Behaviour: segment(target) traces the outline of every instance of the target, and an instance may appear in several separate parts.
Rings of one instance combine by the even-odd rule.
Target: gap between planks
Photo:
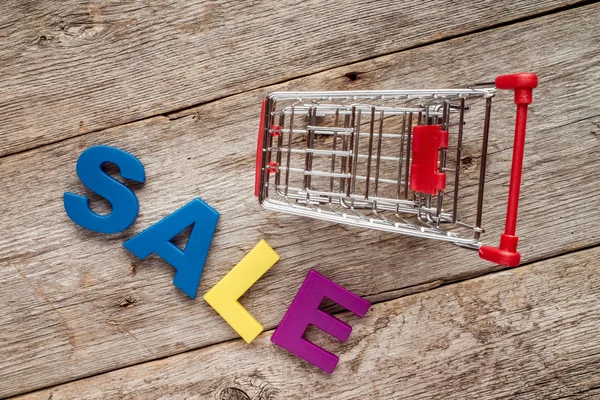
[[[188,116],[192,114],[194,109],[204,105],[212,103],[216,101],[261,89],[265,89],[277,85],[281,85],[291,81],[307,77],[312,75],[350,66],[364,62],[391,55],[398,54],[448,41],[467,36],[517,24],[550,15],[596,3],[597,0],[584,0],[584,1],[569,5],[559,7],[534,14],[517,18],[488,26],[479,28],[466,32],[445,37],[411,46],[398,50],[363,58],[359,60],[333,67],[326,68],[307,74],[301,74],[289,79],[283,80],[234,93],[223,97],[174,110],[169,112],[155,115],[156,116],[167,116],[171,121]],[[351,72],[344,75],[353,74],[357,74],[350,80],[356,80],[360,72]],[[140,119],[141,120],[153,117],[149,117]],[[515,73],[522,71],[513,71]]]
[[[450,285],[454,285],[474,279],[478,279],[503,272],[515,270],[547,261],[551,259],[578,254],[596,248],[600,248],[600,245],[592,245],[569,251],[559,253],[549,257],[545,257],[529,262],[523,263],[518,267],[492,271],[478,275],[471,276],[464,279],[458,279],[447,281],[440,280],[436,281],[408,287],[397,290],[384,292],[366,296],[364,297],[371,302],[371,307],[380,304],[400,299],[400,298],[414,295],[428,291],[439,289]],[[19,394],[16,396],[24,397],[34,393],[81,381],[98,376],[156,362],[188,353],[223,345],[227,343],[240,341],[239,336],[214,343],[175,353],[101,372],[84,376],[57,384],[43,387]],[[323,309],[335,316],[349,312],[337,305],[323,308]],[[388,297],[381,300],[373,300],[381,297],[382,293],[394,293],[394,297]],[[275,329],[269,329],[261,332],[261,336],[265,334],[272,333]],[[7,399],[12,397],[6,397],[1,399]]]
[[[282,84],[313,75],[341,68],[347,67],[367,61],[395,54],[399,54],[405,52],[453,40],[459,38],[496,29],[501,28],[562,12],[586,6],[597,2],[593,0],[585,0],[576,3],[558,7],[533,14],[479,28],[414,45],[395,51],[386,52],[368,57],[364,57],[345,64],[341,64],[313,71],[307,74],[299,74],[284,80],[276,81],[243,90],[180,108],[173,109],[166,112],[151,114],[144,117],[113,125],[108,125],[97,129],[93,129],[53,141],[44,142],[39,145],[17,151],[0,154],[1,159],[35,150],[47,146],[60,143],[68,140],[72,138],[81,137],[89,134],[98,132],[148,120],[153,118],[164,117],[170,120],[174,120],[188,116],[198,107],[217,102],[229,98],[254,91]]]
[[[159,364],[163,361],[169,359],[176,359],[183,356],[184,357],[188,353],[212,351],[208,349],[218,346],[222,346],[228,343],[238,342],[242,342],[240,337],[223,341],[213,345],[202,347],[172,355],[159,358],[126,366],[109,371],[104,372],[83,377],[55,385],[51,385],[46,387],[19,394],[17,398],[23,400],[27,398],[32,399],[45,399],[49,394],[51,400],[54,393],[43,393],[44,391],[57,390],[58,396],[62,399],[65,395],[69,393],[69,386],[73,385],[77,386],[77,382],[82,382],[95,377],[109,376],[120,371],[130,371],[138,367],[145,365],[154,365]],[[448,286],[454,286],[460,289],[463,286],[468,285],[467,281],[484,282],[487,277],[492,278],[492,279],[501,274],[517,274],[515,279],[522,278],[527,274],[532,272],[531,267],[535,268],[546,263],[551,259],[556,258],[564,258],[566,264],[574,263],[579,266],[582,262],[577,263],[574,261],[580,257],[592,263],[594,259],[594,253],[598,252],[593,250],[600,248],[600,244],[596,246],[591,246],[584,249],[580,249],[565,253],[561,256],[551,257],[541,260],[524,264],[519,267],[500,271],[496,271],[476,277],[472,279],[468,279],[461,281],[447,282],[432,290],[435,291],[439,290]],[[275,347],[277,352],[281,352],[286,361],[291,361],[295,366],[290,366],[284,365],[283,368],[296,370],[292,372],[298,373],[298,370],[311,370],[314,368],[319,380],[323,380],[325,375],[328,378],[335,378],[335,373],[342,374],[344,371],[338,371],[334,372],[334,375],[327,376],[323,372],[323,377],[317,374],[322,374],[312,366],[293,355],[287,354],[285,350],[279,348],[270,342],[269,345]],[[345,316],[344,320],[348,319],[348,316],[353,319],[352,327],[358,331],[353,333],[354,336],[361,335],[360,331],[366,328],[359,326],[361,321],[358,317],[354,316],[349,312],[343,309],[342,311],[334,313],[335,317],[342,313]],[[322,347],[324,342],[323,337],[327,336],[326,334],[317,330],[311,330],[307,331],[307,337]],[[340,352],[345,348],[356,346],[357,337],[351,337],[349,341],[336,343],[337,350],[334,350],[335,353]],[[595,393],[599,387],[590,382],[592,386],[574,393],[571,393],[567,398],[571,398],[578,395],[589,393]],[[340,363],[337,367],[338,370],[346,368],[345,367],[347,363],[354,374],[356,374],[358,367],[353,360],[346,361],[340,360]],[[265,339],[265,335],[271,334],[275,329],[270,329],[262,332],[257,341],[262,343]],[[509,332],[492,332],[490,336],[499,335],[501,336],[510,334],[510,323],[505,327]],[[396,301],[400,298],[391,299],[381,302],[375,302],[371,304],[370,310],[373,310],[378,304]],[[375,326],[374,332],[369,333],[368,336],[374,335],[379,329],[386,329],[389,323],[389,319],[382,327]],[[101,386],[97,386],[96,389],[101,391],[103,399],[108,394],[102,391],[108,388]],[[132,381],[135,379],[130,377],[128,373],[123,374],[125,383],[126,385],[128,381]],[[522,308],[531,311],[532,306],[535,310],[535,306],[530,304],[521,304]],[[363,347],[357,356],[356,354],[354,358],[363,358],[365,349]],[[519,297],[511,290],[505,293],[515,297]],[[491,339],[482,339],[484,343],[494,342],[493,338]],[[467,289],[467,295],[463,301],[471,301],[469,295]],[[409,296],[414,295],[416,299],[423,292],[411,294]],[[130,398],[136,398],[134,392],[129,392],[129,396],[134,395]],[[499,394],[492,391],[495,389],[490,389],[492,392],[490,396]],[[476,308],[481,306],[480,302],[476,301]],[[556,271],[550,270],[551,275],[556,275]],[[509,310],[509,314],[514,316],[515,312]],[[464,389],[472,390],[472,387],[461,387]],[[289,393],[287,394],[297,396],[299,393]],[[241,345],[247,349],[248,345],[246,343]],[[358,365],[365,362],[363,360],[359,360]],[[168,393],[161,393],[160,396],[169,395]],[[505,398],[504,394],[500,394],[500,397]],[[459,311],[457,318],[461,318]],[[331,342],[330,342],[327,347],[331,347]],[[591,354],[591,356],[598,355],[595,353]],[[379,323],[379,317],[375,323]],[[264,397],[258,396],[258,400]],[[251,351],[258,351],[258,349],[254,349]],[[479,284],[473,283],[476,287]],[[264,376],[259,379],[266,379]],[[83,385],[87,388],[90,385]],[[441,388],[442,391],[448,388]],[[561,385],[566,383],[561,381]],[[571,389],[571,384],[567,386]],[[410,303],[410,299],[406,301]],[[470,311],[465,311],[463,312],[467,313]],[[226,380],[230,380],[227,376]],[[430,295],[435,297],[435,294]],[[61,388],[64,391],[61,393]],[[108,398],[113,398],[108,395]],[[492,308],[497,311],[495,307]],[[530,350],[523,350],[528,352]],[[365,337],[364,333],[361,334]],[[266,398],[272,398],[267,396]],[[537,391],[535,393],[539,394]]]

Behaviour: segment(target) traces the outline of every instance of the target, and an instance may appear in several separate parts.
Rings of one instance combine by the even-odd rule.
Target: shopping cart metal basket
[[[274,92],[263,100],[257,147],[255,193],[261,205],[266,209],[339,223],[440,240],[477,250],[482,258],[508,266],[518,266],[521,257],[517,251],[516,220],[519,195],[528,104],[532,102],[532,89],[537,87],[537,75],[529,73],[498,76],[493,84],[462,89],[316,92]],[[498,89],[514,90],[517,112],[505,231],[501,236],[499,247],[484,246],[481,241],[484,230],[482,220],[492,100]],[[461,170],[462,151],[467,144],[476,147],[480,155],[478,167],[466,172]]]

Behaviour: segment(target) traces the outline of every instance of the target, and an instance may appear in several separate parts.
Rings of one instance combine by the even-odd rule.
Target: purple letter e
[[[341,341],[346,341],[352,331],[352,327],[318,308],[324,298],[328,298],[361,317],[365,315],[370,306],[370,303],[311,269],[288,310],[271,338],[272,342],[284,348],[329,373],[333,371],[339,360],[336,356],[302,337],[310,323]]]

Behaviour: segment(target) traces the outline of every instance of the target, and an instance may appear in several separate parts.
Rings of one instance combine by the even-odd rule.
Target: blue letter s
[[[95,146],[83,151],[77,162],[77,174],[84,185],[110,202],[113,210],[107,215],[100,215],[95,213],[90,209],[87,197],[68,192],[64,193],[64,206],[68,216],[77,224],[89,230],[104,233],[114,233],[122,231],[131,225],[138,216],[139,204],[136,196],[129,188],[104,172],[101,167],[105,163],[110,162],[119,166],[121,177],[141,183],[145,181],[144,167],[136,157],[122,150],[108,146]]]

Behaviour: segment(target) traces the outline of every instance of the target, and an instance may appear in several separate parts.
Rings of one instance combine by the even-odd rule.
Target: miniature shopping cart
[[[255,194],[266,209],[340,223],[450,242],[457,245],[478,250],[482,258],[509,266],[517,266],[521,260],[517,248],[516,223],[528,105],[532,100],[532,89],[537,87],[537,75],[528,73],[500,76],[491,84],[464,89],[333,92],[278,92],[269,94],[263,101],[257,148]],[[482,220],[492,100],[498,88],[514,90],[517,113],[505,232],[501,235],[499,248],[484,246],[480,240],[484,231]],[[466,146],[479,157],[462,157]]]

